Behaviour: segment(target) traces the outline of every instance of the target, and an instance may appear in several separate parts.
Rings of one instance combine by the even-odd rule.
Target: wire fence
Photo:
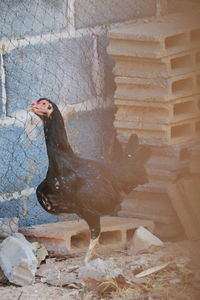
[[[56,221],[59,217],[54,217],[44,212],[37,202],[35,194],[35,187],[44,179],[48,164],[41,121],[31,113],[26,112],[27,107],[32,101],[42,97],[49,98],[57,104],[61,110],[66,123],[70,142],[74,150],[82,156],[89,158],[104,159],[109,138],[112,131],[112,124],[114,116],[112,102],[115,86],[112,74],[113,62],[105,50],[108,44],[107,33],[112,26],[119,26],[119,22],[129,22],[141,17],[155,14],[155,0],[143,1],[95,0],[38,0],[34,1],[26,0],[1,0],[0,5],[1,16],[0,21],[1,82],[0,91],[0,218],[19,217],[20,226]],[[11,227],[6,218],[4,222],[0,221],[1,232]]]

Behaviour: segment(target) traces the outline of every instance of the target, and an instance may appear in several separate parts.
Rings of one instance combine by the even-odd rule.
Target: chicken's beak
[[[27,107],[26,111],[30,112],[34,112],[37,104],[37,102],[35,101],[33,102]]]
[[[34,107],[31,105],[29,105],[26,109],[27,112],[33,112],[34,111]]]

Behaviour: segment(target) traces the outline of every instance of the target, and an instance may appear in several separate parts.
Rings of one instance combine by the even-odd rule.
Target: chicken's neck
[[[71,158],[75,157],[75,155],[68,141],[63,119],[60,113],[61,112],[54,112],[54,114],[51,118],[44,121],[44,131],[47,149],[47,152],[49,160],[49,167],[54,169],[55,170],[59,169],[60,159],[59,159],[62,154],[64,154],[66,158]]]

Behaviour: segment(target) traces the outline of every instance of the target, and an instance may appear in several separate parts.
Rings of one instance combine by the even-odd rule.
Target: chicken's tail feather
[[[123,158],[123,151],[122,146],[118,140],[116,136],[116,132],[113,132],[111,139],[110,148],[109,146],[108,153],[108,162],[111,163],[118,161],[122,156]]]
[[[139,145],[134,154],[133,157],[134,162],[136,162],[136,163],[144,165],[148,160],[151,154],[151,150],[149,146],[145,145]]]
[[[149,146],[139,144],[139,140],[137,134],[132,134],[129,139],[127,145],[123,150],[121,145],[115,135],[115,139],[112,145],[112,156],[111,167],[115,174],[120,185],[122,190],[126,193],[128,193],[134,188],[140,185],[144,184],[148,182],[148,177],[145,169],[145,165],[149,158],[151,154],[151,150]]]

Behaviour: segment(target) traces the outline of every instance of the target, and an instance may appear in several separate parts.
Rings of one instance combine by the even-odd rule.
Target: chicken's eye
[[[50,109],[52,108],[50,104],[48,107],[48,110],[52,110]]]

